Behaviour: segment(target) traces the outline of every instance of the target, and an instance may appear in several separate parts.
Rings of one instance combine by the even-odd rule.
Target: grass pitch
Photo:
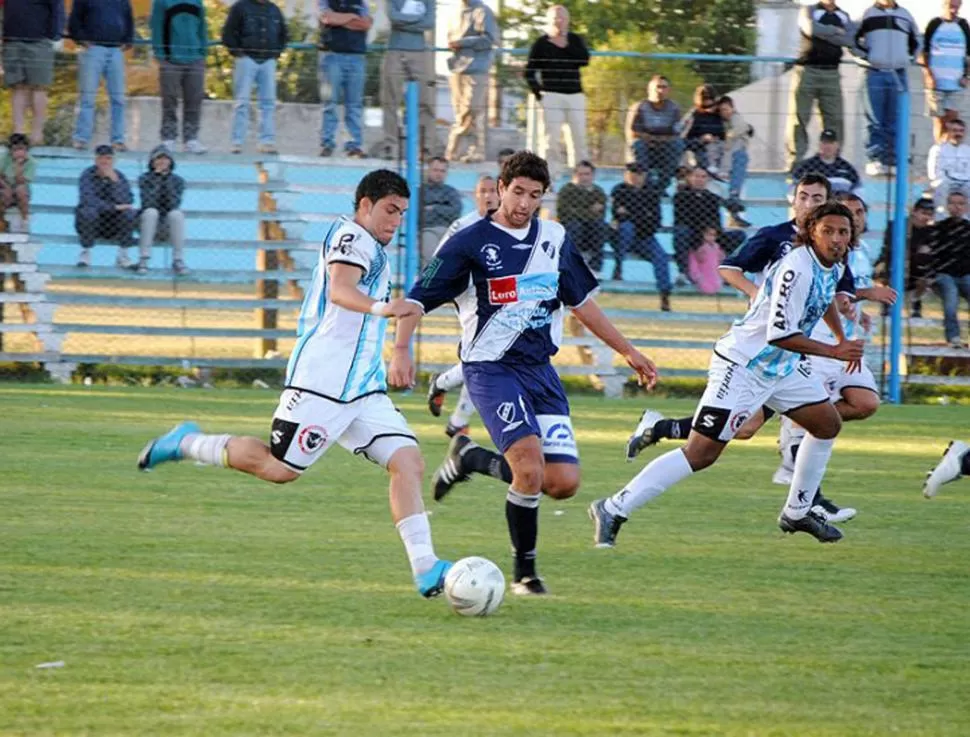
[[[414,592],[401,545],[388,516],[383,472],[336,449],[293,486],[275,487],[226,471],[187,464],[137,474],[134,457],[147,439],[183,418],[199,418],[206,429],[266,435],[276,396],[273,392],[3,386],[0,395],[0,734],[47,735],[691,735],[827,737],[970,734],[970,482],[953,484],[931,503],[920,496],[921,479],[951,437],[966,437],[970,410],[958,407],[885,407],[873,421],[846,426],[825,484],[832,499],[861,509],[840,544],[824,547],[806,536],[784,537],[774,525],[785,491],[770,484],[776,424],[754,441],[733,445],[718,466],[683,483],[636,516],[623,530],[616,551],[593,550],[585,507],[591,499],[618,489],[642,465],[622,463],[622,445],[640,413],[641,402],[578,398],[574,404],[585,482],[576,500],[542,504],[539,565],[554,595],[542,600],[509,599],[491,619],[455,617],[442,600],[424,601]],[[431,509],[436,548],[442,556],[484,555],[509,568],[502,487],[477,478]],[[442,428],[415,395],[400,402],[424,442],[430,471],[446,447]],[[691,402],[653,402],[668,414],[688,413]]]

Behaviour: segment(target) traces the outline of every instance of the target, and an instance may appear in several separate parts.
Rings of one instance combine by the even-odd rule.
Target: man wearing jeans
[[[276,62],[288,43],[288,31],[282,12],[271,0],[237,0],[230,10],[222,32],[222,41],[236,59],[233,76],[234,97],[231,153],[241,153],[248,132],[250,101],[253,85],[257,88],[260,117],[259,152],[271,154],[277,153],[275,142]]]
[[[945,338],[952,348],[961,349],[966,346],[961,338],[959,319],[959,301],[961,296],[970,303],[970,249],[966,248],[970,240],[970,221],[965,220],[968,210],[967,196],[959,189],[948,194],[947,209],[949,217],[936,224],[932,240],[933,260],[936,272],[932,287],[939,295],[943,303]]]
[[[611,237],[610,229],[605,220],[607,197],[603,189],[594,183],[595,166],[590,161],[581,161],[574,170],[573,181],[563,186],[558,195],[556,203],[557,219],[564,227],[568,235],[593,272],[598,273],[602,267],[604,245]]]
[[[866,73],[868,136],[866,173],[870,176],[885,176],[895,164],[895,138],[898,95],[901,91],[908,90],[907,68],[911,59],[921,47],[921,36],[913,16],[893,0],[876,0],[873,6],[866,10],[855,36],[856,44],[863,55]]]
[[[367,44],[367,34],[373,23],[365,0],[319,0],[320,24],[320,73],[323,114],[320,155],[325,158],[333,154],[338,123],[338,105],[344,105],[344,124],[351,139],[345,143],[346,155],[351,158],[363,158],[361,127]]]
[[[101,78],[104,77],[110,103],[110,140],[115,151],[125,151],[125,61],[123,52],[133,43],[134,24],[130,0],[74,0],[68,23],[68,36],[82,49],[78,67],[79,111],[73,135],[73,146],[80,151],[86,149],[93,134],[95,119],[95,101]]]
[[[162,143],[170,152],[174,152],[178,135],[178,103],[181,96],[183,106],[182,139],[185,151],[196,154],[204,154],[208,150],[198,141],[202,103],[205,92],[205,61],[208,44],[208,31],[203,0],[154,0],[151,12],[151,37],[153,52],[159,65],[162,117],[160,135]]]

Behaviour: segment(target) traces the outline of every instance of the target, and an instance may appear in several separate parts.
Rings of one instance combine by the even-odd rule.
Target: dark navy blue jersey
[[[525,236],[520,239],[488,217],[454,234],[442,244],[407,297],[429,312],[446,303],[454,302],[458,308],[462,331],[460,358],[466,363],[491,361],[512,364],[542,364],[558,351],[562,335],[563,306],[578,307],[595,292],[599,284],[559,223],[537,219],[532,221]]]

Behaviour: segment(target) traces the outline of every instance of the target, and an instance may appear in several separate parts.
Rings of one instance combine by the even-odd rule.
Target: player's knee
[[[867,419],[876,413],[880,405],[879,397],[875,393],[869,392],[865,393],[853,398],[851,405],[853,409],[853,419],[858,420]]]
[[[424,476],[425,470],[425,462],[417,447],[408,447],[400,449],[392,455],[387,464],[387,469],[390,474],[395,477],[408,480],[420,484]]]
[[[813,436],[822,440],[835,439],[841,430],[842,422],[841,417],[834,411],[830,416],[815,425],[810,431]]]
[[[580,484],[580,476],[577,468],[575,471],[558,472],[550,478],[548,474],[543,484],[543,492],[551,498],[558,500],[564,500],[573,497],[578,491]]]
[[[518,464],[513,467],[513,485],[515,489],[523,493],[539,493],[543,486],[543,465],[541,461],[537,463],[527,462]]]

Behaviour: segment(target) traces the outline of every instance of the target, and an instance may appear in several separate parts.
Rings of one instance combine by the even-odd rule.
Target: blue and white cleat
[[[962,458],[970,449],[966,443],[959,441],[952,441],[948,446],[941,460],[928,474],[923,489],[924,497],[931,498],[937,495],[941,486],[961,478],[962,474]]]
[[[438,560],[432,568],[425,572],[414,576],[414,580],[417,588],[420,595],[428,599],[433,598],[441,594],[444,588],[445,577],[454,564],[450,561],[442,560]]]
[[[650,446],[657,443],[661,439],[654,436],[654,430],[657,423],[664,419],[664,414],[647,408],[643,413],[639,422],[633,434],[629,439],[626,450],[626,462],[632,462],[641,451]]]
[[[182,422],[165,434],[154,439],[145,446],[138,457],[138,466],[139,470],[147,471],[162,463],[182,460],[182,455],[180,445],[185,436],[192,433],[201,433],[201,429],[195,422]]]

